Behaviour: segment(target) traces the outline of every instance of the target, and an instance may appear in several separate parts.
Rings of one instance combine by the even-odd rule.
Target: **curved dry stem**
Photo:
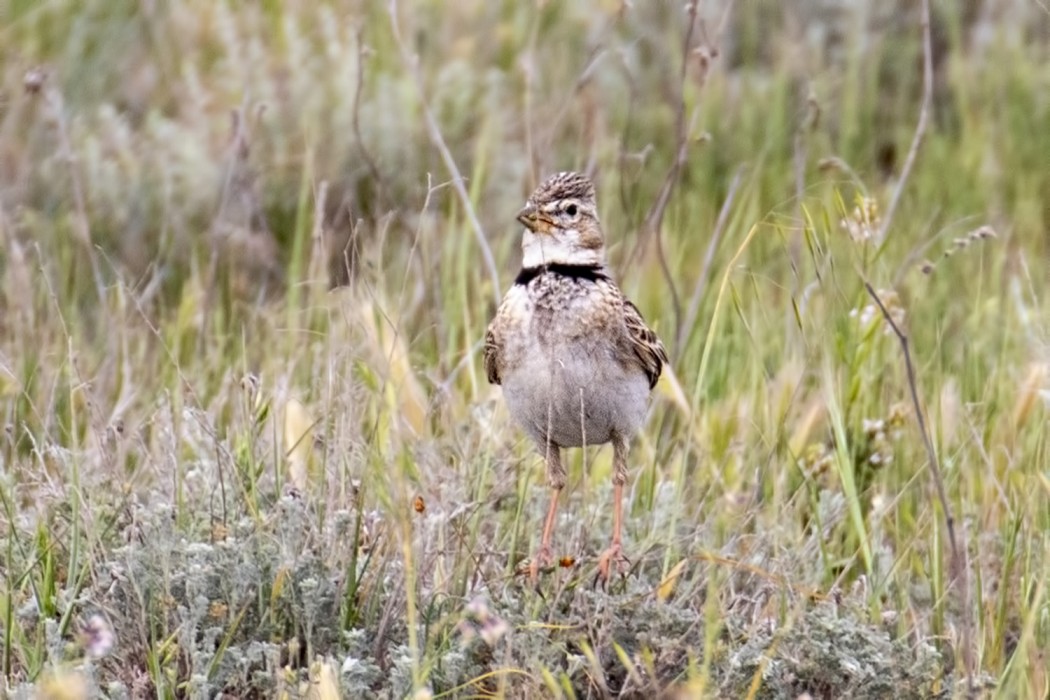
[[[881,313],[900,343],[905,362],[909,390],[919,429],[928,458],[932,477],[939,501],[944,514],[946,531],[948,536],[950,557],[949,568],[949,586],[958,596],[958,608],[961,612],[962,650],[966,676],[968,685],[972,684],[973,670],[972,630],[969,593],[965,556],[959,544],[956,534],[954,515],[945,489],[942,470],[926,422],[919,395],[916,376],[907,336],[897,324],[870,283],[865,280],[864,285],[867,292],[877,305]]]
[[[501,299],[501,289],[498,270],[493,254],[464,184],[464,180],[447,145],[427,100],[422,76],[418,67],[418,60],[409,54],[402,37],[399,25],[396,0],[391,0],[388,8],[394,39],[406,68],[411,75],[420,101],[425,123],[432,145],[438,150],[451,178],[452,184],[463,207],[483,257],[484,262],[491,280],[494,303],[498,305]]]
[[[921,11],[921,27],[923,35],[923,94],[917,126],[899,179],[885,214],[876,240],[884,241],[899,203],[903,191],[909,179],[928,125],[930,108],[932,103],[933,87],[932,46],[930,30],[930,13],[928,0],[922,0]]]

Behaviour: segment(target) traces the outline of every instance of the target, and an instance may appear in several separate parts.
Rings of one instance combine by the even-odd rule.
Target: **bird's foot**
[[[623,553],[620,542],[614,542],[599,556],[598,569],[594,582],[594,586],[600,583],[605,587],[613,573],[622,573],[630,566],[630,562]]]
[[[530,580],[533,585],[537,584],[539,572],[549,570],[553,567],[554,561],[553,553],[549,544],[541,544],[540,548],[535,553],[528,565],[527,570]]]

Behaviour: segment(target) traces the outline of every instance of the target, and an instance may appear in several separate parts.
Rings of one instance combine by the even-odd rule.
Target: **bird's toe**
[[[615,573],[622,573],[629,568],[630,562],[623,553],[620,543],[615,542],[600,555],[598,563],[598,570],[595,579],[595,585],[600,584],[604,587]]]

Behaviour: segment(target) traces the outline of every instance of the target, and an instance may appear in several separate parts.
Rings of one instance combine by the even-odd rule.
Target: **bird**
[[[596,580],[607,584],[613,571],[629,565],[622,544],[623,491],[628,479],[629,442],[645,421],[650,396],[668,359],[665,347],[634,304],[625,297],[607,268],[604,236],[598,213],[594,183],[585,174],[561,171],[546,178],[529,197],[516,218],[522,225],[522,267],[487,328],[484,346],[484,365],[489,383],[501,386],[505,404],[514,420],[532,440],[545,460],[550,499],[539,546],[527,567],[531,580],[536,584],[539,572],[553,566],[552,541],[560,494],[567,480],[561,450],[612,443],[613,453],[613,527],[610,545],[599,556]]]

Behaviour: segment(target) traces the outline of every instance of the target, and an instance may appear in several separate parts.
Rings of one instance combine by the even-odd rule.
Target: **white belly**
[[[650,390],[647,377],[640,368],[627,369],[612,357],[611,349],[604,343],[558,345],[546,353],[532,352],[503,381],[504,396],[512,416],[539,444],[544,445],[547,440],[560,447],[573,447],[606,443],[616,433],[629,437],[640,428],[645,416]]]

